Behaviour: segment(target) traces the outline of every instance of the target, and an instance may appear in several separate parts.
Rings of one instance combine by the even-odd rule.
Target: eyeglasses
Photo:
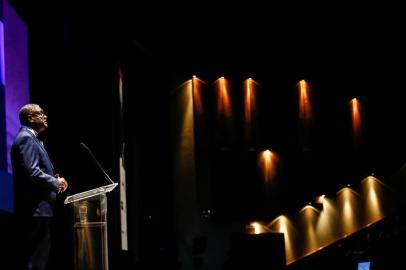
[[[35,112],[30,114],[33,116],[45,117],[46,116],[44,112]]]

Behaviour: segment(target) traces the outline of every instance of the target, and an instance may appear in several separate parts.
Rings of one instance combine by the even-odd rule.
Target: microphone
[[[108,180],[111,184],[115,184],[116,183],[112,180],[111,179],[102,167],[90,149],[82,142],[79,144],[85,149],[86,149],[92,158],[104,175],[106,180]]]

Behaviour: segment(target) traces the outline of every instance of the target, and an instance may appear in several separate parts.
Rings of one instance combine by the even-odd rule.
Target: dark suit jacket
[[[36,136],[26,127],[22,127],[14,140],[11,150],[11,156],[13,172],[15,195],[15,211],[17,215],[26,216],[31,216],[48,217],[53,216],[53,210],[58,190],[58,181],[54,176],[54,169],[46,150]]]

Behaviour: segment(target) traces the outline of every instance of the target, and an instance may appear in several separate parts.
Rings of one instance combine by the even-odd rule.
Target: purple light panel
[[[9,5],[6,0],[4,3],[3,9],[4,27],[4,50],[6,58],[5,61],[5,84],[6,116],[7,142],[7,151],[10,151],[12,142],[20,127],[18,116],[19,109],[25,104],[29,102],[28,62],[27,37],[27,29],[26,25],[19,16]],[[10,155],[8,155],[8,172],[11,173]]]
[[[0,104],[5,107],[6,138],[6,153],[0,153],[0,159],[7,159],[7,171],[0,171],[0,209],[8,211],[13,211],[13,186],[10,156],[10,151],[13,140],[20,127],[18,116],[18,110],[25,104],[29,102],[28,60],[28,52],[27,47],[28,43],[27,36],[27,29],[26,25],[13,8],[4,0],[0,0],[2,7],[2,32],[0,28],[0,78],[4,88],[4,104]]]

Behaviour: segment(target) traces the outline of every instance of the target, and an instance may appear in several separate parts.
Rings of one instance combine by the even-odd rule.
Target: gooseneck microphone
[[[87,151],[90,155],[94,161],[97,165],[104,175],[106,180],[107,180],[111,183],[114,184],[116,183],[112,180],[111,179],[102,167],[90,149],[82,142],[80,144],[83,148],[87,150]]]

